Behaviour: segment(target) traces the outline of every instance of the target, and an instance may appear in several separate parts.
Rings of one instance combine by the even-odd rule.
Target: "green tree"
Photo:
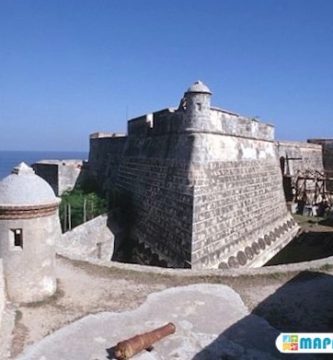
[[[107,211],[106,201],[95,192],[86,192],[81,188],[75,188],[74,190],[65,192],[61,197],[60,212],[60,216],[62,227],[64,232],[73,228]]]

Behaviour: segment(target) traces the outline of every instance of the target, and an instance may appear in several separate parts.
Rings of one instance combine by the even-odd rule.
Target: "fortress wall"
[[[151,131],[151,135],[161,135],[170,133],[177,132],[181,129],[182,123],[182,112],[179,112],[172,108],[167,108],[169,109],[164,109],[153,113],[153,127]]]
[[[192,254],[192,267],[197,268],[252,266],[258,266],[263,264],[265,260],[277,252],[280,246],[289,242],[297,232],[297,227],[287,210],[283,193],[282,180],[278,159],[276,157],[274,143],[269,141],[208,134],[198,134],[196,138],[193,153],[194,162],[190,176],[195,179]],[[288,234],[287,229],[293,230]]]
[[[223,110],[214,107],[210,109],[210,117],[203,119],[206,121],[202,124],[205,131],[215,133],[234,136],[272,141],[274,138],[274,127],[269,124],[260,123],[255,119],[251,119]],[[128,122],[128,136],[139,136],[143,137],[155,135],[164,135],[170,133],[179,132],[184,130],[184,123],[183,116],[184,112],[180,110],[178,111],[173,108],[168,108],[133,119]]]
[[[76,227],[72,230],[61,235],[56,244],[56,250],[69,255],[72,255],[76,254],[87,259],[92,258],[106,260],[111,260],[113,253],[114,241],[114,237],[107,224],[108,219],[107,215],[101,215],[87,222]]]
[[[56,164],[38,163],[38,162],[34,164],[33,163],[32,167],[37,175],[41,176],[41,177],[49,183],[56,195],[60,194],[59,193],[59,182],[58,169],[58,165]]]
[[[123,136],[113,137],[115,136],[107,136],[99,137],[94,134],[90,138],[89,165],[89,173],[97,183],[100,189],[106,191],[106,185],[109,186],[114,183],[117,174],[119,163],[121,162],[122,154],[127,137]]]
[[[127,194],[126,208],[131,209],[130,220],[132,237],[140,243],[148,244],[153,252],[159,254],[161,260],[165,259],[172,266],[184,267],[186,262],[190,262],[191,254],[192,214],[193,208],[193,189],[188,181],[188,170],[191,154],[192,138],[184,134],[169,135],[149,137],[145,138],[139,137],[129,137],[124,152],[117,179],[117,187]]]
[[[197,282],[201,282],[204,280],[214,279],[214,281],[222,282],[229,278],[236,279],[240,278],[244,276],[247,280],[250,277],[257,277],[262,280],[267,276],[268,283],[273,277],[293,275],[300,272],[309,271],[321,272],[324,270],[331,269],[333,265],[333,256],[315,260],[278,265],[273,265],[254,268],[213,269],[181,269],[165,268],[153,266],[144,266],[137,264],[116,262],[112,261],[104,261],[96,259],[85,259],[77,255],[72,255],[70,256],[65,253],[59,253],[60,256],[73,262],[82,261],[104,268],[110,269],[110,273],[113,269],[117,272],[124,271],[125,276],[130,271],[137,273],[149,274],[153,276],[167,276],[182,279],[196,279]]]
[[[57,196],[61,195],[66,191],[70,191],[74,188],[81,173],[83,165],[83,160],[42,160],[38,162],[33,164],[32,166],[36,173],[38,175],[48,182],[54,191]]]
[[[185,132],[160,136],[132,136],[128,137],[116,182],[117,186],[129,195],[128,208],[132,208],[132,235],[141,243],[145,243],[155,252],[168,261],[169,265],[184,266],[184,262],[191,262],[193,268],[227,266],[232,267],[245,266],[261,266],[274,255],[296,235],[298,228],[287,211],[282,186],[282,178],[274,142],[263,140],[203,132]],[[170,259],[175,260],[171,265]]]
[[[79,161],[67,161],[59,162],[58,168],[59,174],[59,191],[58,195],[62,195],[65,191],[70,191],[74,188],[81,173],[82,168],[83,164],[81,160],[77,160]]]
[[[333,139],[309,139],[308,142],[312,144],[318,144],[318,146],[322,145],[322,150],[323,164],[326,174],[327,172],[328,177],[332,178],[332,180],[328,180],[327,187],[329,191],[333,192]]]
[[[211,131],[222,133],[228,135],[232,135],[244,137],[249,138],[253,138],[265,140],[274,140],[274,127],[271,125],[258,122],[256,119],[251,119],[244,117],[219,109],[215,108],[211,108],[210,118],[210,122],[208,126]]]
[[[142,116],[132,119],[128,121],[128,134],[129,136],[133,135],[142,136],[148,136],[149,134],[149,129],[153,127],[153,115],[151,114],[147,114]]]
[[[132,239],[147,246],[170,266],[184,267],[189,263],[195,268],[254,266],[262,265],[297,234],[297,227],[287,212],[283,192],[281,171],[275,145],[272,139],[275,130],[269,125],[263,124],[225,112],[212,110],[210,119],[216,125],[213,130],[201,130],[183,131],[183,112],[167,109],[150,115],[131,120],[129,124],[129,137],[120,139],[106,138],[91,139],[90,165],[96,172],[104,190],[115,188],[121,191],[125,209],[130,209],[130,231]]]
[[[276,145],[278,156],[279,158],[283,157],[284,159],[289,158],[288,165],[285,162],[284,173],[292,176],[296,175],[298,170],[303,171],[307,169],[316,170],[323,173],[323,162],[322,149],[321,145],[299,142],[280,141],[276,141]]]
[[[133,119],[128,122],[128,136],[139,136],[144,137],[158,135],[165,135],[170,133],[179,132],[182,126],[182,112],[178,112],[173,108],[168,108],[162,110]]]

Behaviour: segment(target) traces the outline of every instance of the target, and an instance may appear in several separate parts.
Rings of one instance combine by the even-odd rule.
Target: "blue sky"
[[[333,1],[327,0],[88,0],[0,0],[0,150],[88,150],[88,134],[97,131],[126,131],[126,114],[132,117],[170,106],[177,106],[186,88],[197,79],[203,80],[213,91],[212,104],[252,117],[257,115],[261,121],[273,123],[276,128],[276,137],[280,139],[301,140],[313,137],[333,137]]]

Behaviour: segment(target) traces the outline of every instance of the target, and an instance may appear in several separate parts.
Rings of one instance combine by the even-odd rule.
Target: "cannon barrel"
[[[174,333],[176,329],[175,325],[173,323],[169,323],[165,325],[152,331],[141,334],[120,342],[116,346],[114,351],[114,355],[115,359],[120,360],[126,360],[145,349],[147,349],[151,347],[153,343],[154,343],[169,335]]]

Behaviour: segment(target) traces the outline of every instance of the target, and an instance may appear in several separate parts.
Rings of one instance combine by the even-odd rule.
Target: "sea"
[[[40,160],[60,160],[77,159],[86,160],[88,157],[88,152],[82,152],[60,151],[0,151],[0,180],[4,177],[10,174],[13,168],[20,163],[24,162],[30,165]]]

